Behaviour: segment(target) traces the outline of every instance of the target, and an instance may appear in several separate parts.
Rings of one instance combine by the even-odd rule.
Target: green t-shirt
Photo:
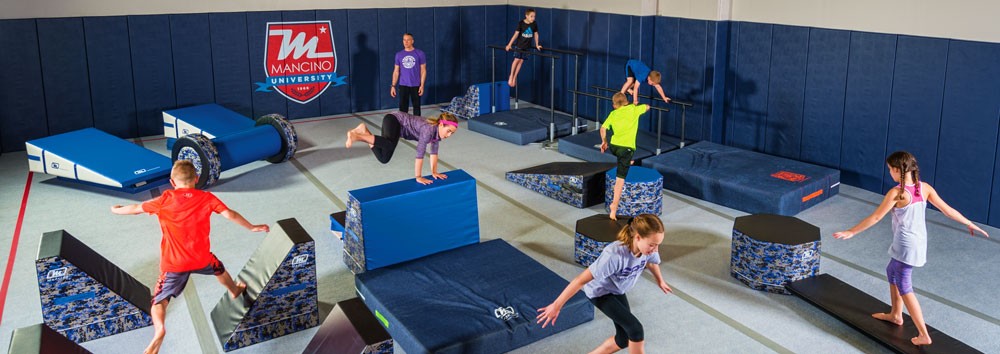
[[[612,111],[604,123],[605,127],[613,130],[613,134],[611,138],[610,144],[624,147],[628,147],[634,150],[636,147],[636,138],[638,127],[639,117],[647,111],[649,106],[644,104],[638,105],[629,104],[618,108]]]

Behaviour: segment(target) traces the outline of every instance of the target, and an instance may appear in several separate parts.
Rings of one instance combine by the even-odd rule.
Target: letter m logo
[[[284,96],[290,100],[304,104],[316,98],[330,86],[330,81],[324,79],[335,73],[337,63],[330,21],[307,21],[303,22],[267,22],[267,33],[265,49],[265,71],[269,82]]]

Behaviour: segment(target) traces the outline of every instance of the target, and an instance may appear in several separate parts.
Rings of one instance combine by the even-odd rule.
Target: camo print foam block
[[[233,300],[226,292],[211,313],[215,329],[226,352],[313,327],[319,324],[315,258],[315,243],[295,219],[280,220],[268,234],[238,276],[238,280],[247,283],[245,295]]]
[[[394,341],[379,321],[359,298],[353,298],[338,303],[324,321],[302,354],[393,354]]]
[[[611,220],[609,216],[605,214],[596,214],[577,221],[575,230],[574,255],[575,261],[586,268],[598,258],[605,247],[615,241],[618,233],[628,222],[629,218],[621,217],[616,220]]]
[[[361,207],[360,203],[353,195],[349,194],[348,199],[345,221],[345,230],[343,234],[343,260],[345,264],[355,275],[364,272],[366,266],[365,259],[364,236],[362,225],[362,220]]]
[[[821,253],[820,248],[820,232],[819,228],[793,217],[770,214],[757,214],[736,218],[732,236],[731,275],[753,289],[788,295],[792,294],[785,287],[786,283],[815,276],[819,271]]]
[[[605,172],[616,164],[608,163],[580,162],[555,162],[506,173],[506,179],[529,189],[578,208],[583,208],[598,204],[603,201]]]
[[[480,110],[479,103],[479,86],[475,85],[471,85],[464,96],[454,97],[451,101],[450,105],[441,109],[443,111],[451,113],[462,119],[470,119],[479,115]]]
[[[152,325],[149,314],[152,298],[149,288],[65,231],[60,230],[43,234],[35,264],[43,319],[46,325],[73,341],[79,343]]]
[[[662,214],[663,178],[656,170],[637,166],[631,166],[625,181],[617,212],[617,216],[635,216],[641,214],[651,214],[658,215]],[[605,210],[610,212],[610,205],[613,199],[613,188],[616,178],[617,168],[613,168],[605,174]]]

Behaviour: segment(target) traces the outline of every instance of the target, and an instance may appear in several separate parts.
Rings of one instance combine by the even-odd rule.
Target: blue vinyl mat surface
[[[550,110],[538,108],[525,108],[482,115],[469,120],[469,129],[498,139],[521,145],[547,140],[549,136],[549,126],[552,119]],[[556,126],[556,137],[568,135],[572,128],[572,117],[557,112],[554,117]]]
[[[356,287],[369,308],[381,321],[396,342],[408,353],[504,353],[591,320],[594,315],[594,307],[582,293],[577,293],[564,306],[558,319],[558,325],[544,328],[535,323],[536,310],[545,306],[555,300],[568,282],[550,270],[501,239],[497,239],[362,273],[355,278]]]

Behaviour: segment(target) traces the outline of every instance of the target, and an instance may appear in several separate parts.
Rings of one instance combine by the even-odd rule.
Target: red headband
[[[439,122],[441,124],[451,125],[457,128],[458,128],[458,123],[456,122],[451,121],[442,119],[440,119]]]

